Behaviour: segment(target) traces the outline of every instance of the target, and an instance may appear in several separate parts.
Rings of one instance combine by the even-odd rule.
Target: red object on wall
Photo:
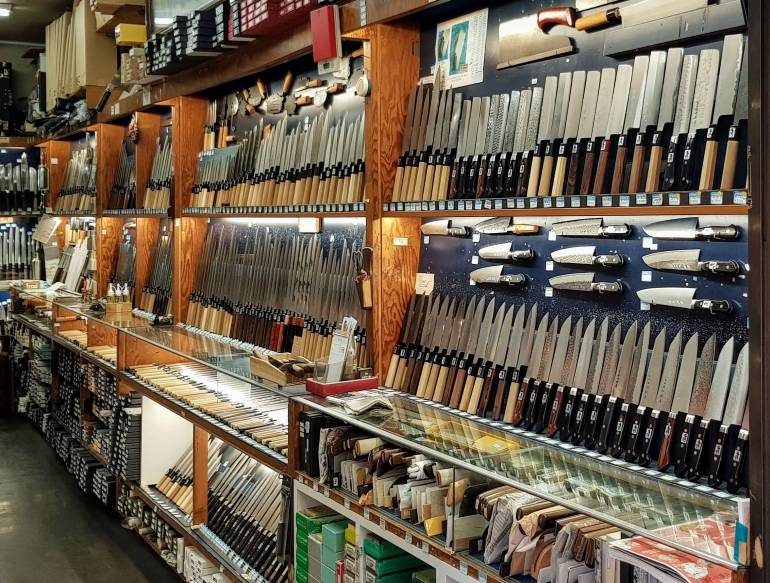
[[[314,62],[319,62],[338,57],[340,56],[339,51],[340,44],[338,40],[339,29],[338,24],[338,8],[335,4],[313,10],[310,14],[310,19],[313,53]]]

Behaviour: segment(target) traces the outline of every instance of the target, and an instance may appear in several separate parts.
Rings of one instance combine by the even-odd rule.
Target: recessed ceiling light
[[[0,6],[0,17],[8,17],[11,15],[12,9],[12,5],[7,3],[1,3]]]

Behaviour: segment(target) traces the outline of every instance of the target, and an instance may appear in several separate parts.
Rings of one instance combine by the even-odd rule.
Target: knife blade
[[[505,360],[502,367],[497,376],[497,380],[494,389],[494,401],[492,415],[492,419],[498,421],[502,418],[504,413],[503,409],[509,395],[511,382],[513,381],[514,369],[518,364],[519,358],[524,332],[524,326],[526,315],[526,305],[522,304],[517,311],[512,326],[510,336],[510,343]]]
[[[554,160],[558,145],[564,136],[567,118],[567,113],[571,104],[569,100],[572,82],[572,73],[565,72],[560,74],[558,79],[557,94],[550,131],[542,157],[541,168],[537,191],[537,196],[547,196],[551,191],[551,185],[553,172]]]
[[[675,107],[678,100],[678,96],[683,58],[683,48],[672,48],[667,51],[664,78],[660,98],[659,110],[652,109],[657,112],[657,125],[651,140],[647,177],[645,184],[644,192],[649,193],[656,191],[660,182],[663,151],[662,138],[663,132],[667,125],[673,123]]]
[[[474,394],[471,399],[470,412],[485,418],[488,413],[495,414],[488,408],[496,399],[494,392],[496,380],[504,370],[504,365],[509,347],[509,341],[512,331],[515,306],[511,305],[505,313],[495,344],[492,348],[493,352],[487,353],[492,357],[485,362],[482,372],[478,376],[482,384],[480,396],[476,397],[476,386],[474,386]]]
[[[600,413],[602,408],[605,404],[611,388],[611,382],[616,373],[620,349],[621,327],[618,323],[609,338],[603,360],[597,392],[589,409],[588,417],[584,423],[583,438],[587,448],[592,449],[596,447],[600,437],[599,432],[601,425]]]
[[[707,0],[679,0],[675,2],[669,2],[665,0],[640,0],[642,1],[614,8],[577,19],[574,24],[576,30],[591,30],[609,25],[621,24],[624,28],[638,25],[667,18],[702,8],[707,5]],[[602,4],[593,3],[597,6]]]
[[[555,393],[551,398],[551,406],[545,411],[550,411],[545,433],[548,437],[552,437],[564,427],[565,435],[561,435],[562,441],[566,441],[566,431],[571,419],[571,404],[569,410],[564,410],[568,397],[573,391],[576,397],[578,389],[574,387],[575,376],[578,370],[580,350],[584,344],[583,339],[583,317],[577,321],[569,340],[565,362],[561,375],[556,379],[557,385]],[[587,372],[587,357],[584,358],[582,365]]]
[[[589,415],[595,400],[603,369],[607,343],[607,335],[609,327],[609,321],[606,317],[602,322],[597,333],[592,352],[587,377],[586,391],[583,392],[573,409],[575,409],[573,423],[570,431],[572,444],[578,445],[584,438],[589,422]]]
[[[598,438],[596,444],[596,449],[601,453],[605,452],[614,444],[609,440],[612,436],[610,432],[616,425],[622,404],[625,402],[630,384],[629,377],[636,348],[638,324],[635,320],[627,331],[623,341],[618,362],[606,400],[603,412],[599,412],[601,418]]]
[[[541,171],[542,159],[546,145],[553,132],[554,113],[556,109],[557,94],[559,82],[559,78],[555,76],[547,76],[545,82],[543,92],[542,104],[540,112],[536,144],[533,148],[534,151],[531,157],[531,164],[526,191],[526,196],[530,197],[538,195],[538,188]]]
[[[479,285],[492,284],[506,284],[519,287],[526,283],[526,277],[522,274],[510,274],[502,275],[504,265],[498,265],[481,268],[474,270],[469,274],[471,281]]]
[[[539,124],[542,114],[544,91],[544,87],[533,87],[526,132],[524,138],[523,150],[521,162],[519,165],[516,186],[514,190],[515,196],[520,197],[527,196],[529,179],[532,169],[532,161],[536,153]]]
[[[740,266],[736,261],[730,260],[725,261],[721,260],[700,261],[701,249],[687,249],[685,250],[674,250],[647,254],[642,257],[643,261],[650,267],[657,270],[701,272],[708,272],[714,274],[735,274],[740,270]]]
[[[536,331],[532,345],[531,351],[527,352],[531,360],[522,363],[526,366],[526,377],[520,385],[516,398],[515,407],[512,416],[512,422],[516,425],[520,424],[523,419],[524,411],[529,395],[529,384],[528,379],[535,379],[541,366],[542,358],[548,332],[549,315],[547,312],[541,319]]]
[[[551,253],[551,259],[557,263],[569,265],[595,265],[601,267],[616,267],[623,264],[623,257],[616,253],[609,254],[595,255],[596,246],[578,246],[559,249]]]
[[[479,257],[488,261],[502,261],[527,262],[534,259],[534,252],[532,248],[513,250],[513,243],[503,243],[482,248],[478,252]]]
[[[550,193],[551,196],[560,196],[564,193],[567,168],[567,157],[573,143],[578,136],[579,125],[583,114],[583,109],[595,109],[595,100],[592,106],[589,102],[584,105],[584,99],[586,92],[587,73],[583,71],[575,71],[572,76],[568,109],[558,151],[553,182]],[[599,72],[593,72],[597,74],[591,78],[596,80],[596,90],[598,91]],[[592,96],[588,95],[589,101]]]
[[[504,423],[513,423],[516,410],[518,406],[521,386],[521,382],[528,370],[534,342],[538,313],[538,305],[536,302],[531,308],[526,322],[518,360],[515,364],[518,368],[513,371],[508,385],[507,396],[503,418]]]
[[[458,150],[458,155],[457,166],[453,173],[452,181],[453,187],[453,191],[452,198],[463,197],[466,195],[467,178],[469,168],[469,164],[476,148],[476,140],[481,119],[482,99],[479,97],[473,97],[470,103],[470,111],[466,114],[466,108],[464,108],[462,115],[464,122],[464,132],[461,141],[461,146]]]
[[[477,361],[470,397],[467,406],[462,410],[482,416],[486,413],[486,402],[483,413],[478,413],[481,404],[482,394],[488,372],[494,364],[500,339],[504,335],[503,351],[506,347],[513,315],[513,308],[506,310],[506,304],[502,303],[499,307],[484,350],[480,355]]]
[[[716,168],[717,148],[717,124],[723,116],[733,116],[735,109],[735,102],[737,94],[743,57],[743,33],[725,36],[723,45],[715,98],[711,123],[706,132],[706,143],[704,151],[699,184],[699,190],[709,190],[713,187]]]
[[[622,132],[632,80],[633,66],[624,64],[618,66],[616,76],[611,105],[607,122],[607,127],[602,137],[594,180],[593,193],[598,194],[604,193],[608,163],[612,137]]]
[[[447,382],[445,392],[446,404],[456,410],[459,406],[465,380],[467,359],[472,359],[485,311],[485,298],[482,297],[476,306],[473,314],[469,316],[470,326],[464,325],[459,344],[457,359],[450,362],[453,370],[450,374],[451,378]]]
[[[700,228],[698,217],[682,217],[660,221],[644,226],[644,230],[649,236],[661,239],[684,240],[734,240],[740,238],[740,230],[736,225],[720,226],[709,226]]]
[[[626,162],[631,131],[640,129],[644,95],[646,87],[650,58],[646,55],[637,55],[634,60],[629,92],[622,132],[619,136],[615,153],[615,160],[610,189],[610,193],[615,194],[622,192],[625,179]]]
[[[559,290],[579,292],[614,293],[621,293],[624,287],[619,279],[613,282],[594,282],[596,273],[575,273],[556,276],[549,279],[549,285],[553,288]]]
[[[631,228],[628,224],[608,225],[604,225],[603,218],[588,218],[584,219],[578,219],[554,223],[552,227],[556,235],[568,237],[618,237],[623,238],[631,235]]]
[[[458,408],[466,412],[471,395],[472,387],[475,379],[476,363],[478,361],[473,359],[480,359],[485,352],[494,321],[495,309],[495,299],[493,298],[487,305],[477,336],[473,337],[466,354],[464,375],[458,374],[456,378],[456,383],[461,382]]]
[[[739,147],[740,143],[738,137],[739,126],[741,122],[748,119],[748,57],[745,50],[744,55],[741,65],[740,76],[737,92],[734,111],[733,120],[728,132],[728,139],[725,151],[720,187],[724,190],[728,190],[734,188],[735,176],[738,159]]]
[[[654,305],[665,306],[684,309],[692,309],[705,310],[712,314],[723,313],[730,313],[733,308],[732,303],[728,300],[696,300],[693,298],[698,288],[682,288],[670,287],[668,288],[649,288],[637,291],[637,295],[640,300],[650,305]]]
[[[669,144],[663,169],[662,186],[664,190],[670,190],[676,185],[676,168],[678,147],[680,136],[687,134],[691,114],[698,68],[699,55],[692,54],[683,57],[680,81],[677,97],[671,138]],[[657,181],[655,188],[657,190]]]
[[[585,148],[586,141],[591,137],[596,113],[601,74],[599,71],[589,71],[586,76],[584,91],[577,135],[571,147],[569,166],[567,173],[566,190],[566,195],[576,195],[578,190],[578,178],[581,153]],[[614,74],[614,69],[607,69],[613,71]]]
[[[605,137],[608,123],[616,77],[616,70],[612,68],[603,68],[601,75],[593,125],[590,137],[586,144],[580,191],[581,196],[590,194],[594,170],[595,150],[595,143],[597,139]]]

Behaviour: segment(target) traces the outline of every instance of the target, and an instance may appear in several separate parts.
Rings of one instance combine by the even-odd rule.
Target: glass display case
[[[393,409],[375,408],[358,415],[349,414],[341,405],[316,396],[294,397],[298,403],[323,412],[393,443],[423,454],[465,472],[515,489],[596,518],[631,534],[638,534],[732,569],[739,567],[737,548],[744,541],[745,524],[749,500],[682,479],[541,436],[534,436],[523,431],[466,414],[458,414],[440,406],[424,403],[394,391],[378,390],[373,393],[388,398]]]

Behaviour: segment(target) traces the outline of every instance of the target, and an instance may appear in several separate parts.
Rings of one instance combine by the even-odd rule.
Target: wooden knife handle
[[[658,139],[657,143],[653,138],[653,144],[650,151],[647,178],[644,190],[645,193],[652,193],[658,190],[660,182],[662,161],[663,157],[663,148]]]
[[[516,380],[512,380],[508,387],[507,396],[505,403],[505,408],[503,416],[503,421],[506,423],[513,423],[516,405],[518,401],[518,396],[520,389],[520,381]]]
[[[440,366],[432,398],[432,400],[441,403],[443,402],[445,390],[446,383],[449,373],[449,366]]]
[[[471,395],[466,407],[460,407],[465,411],[473,414],[477,414],[477,412],[481,398],[483,388],[486,380],[482,370],[480,370],[478,376],[474,377],[472,388]]]
[[[522,421],[524,416],[525,408],[529,400],[529,388],[532,382],[532,379],[525,379],[520,384],[516,396],[516,401],[515,403],[511,422],[515,425],[519,425]],[[511,390],[511,395],[514,393]]]
[[[720,187],[722,190],[727,190],[735,188],[735,178],[740,144],[737,138],[738,126],[731,126],[728,137],[728,141],[726,147]]]
[[[671,412],[668,417],[664,431],[657,463],[657,469],[660,471],[666,471],[670,464],[670,450],[673,437],[676,415]]]
[[[464,175],[465,170],[463,165],[464,161],[461,157],[457,157],[454,161],[451,174],[450,186],[448,199],[457,199],[459,196],[459,186]]]
[[[599,154],[593,188],[593,194],[604,194],[604,187],[608,165],[609,154],[611,143],[611,141],[608,137],[602,140]]]
[[[536,196],[538,192],[538,188],[541,171],[542,158],[538,155],[535,155],[531,157],[529,173],[529,179],[527,183],[526,196],[531,197]]]
[[[716,168],[716,162],[718,146],[718,142],[716,139],[716,127],[712,126],[707,131],[707,140],[705,146],[699,183],[699,190],[709,190],[713,188]]]
[[[486,183],[489,161],[489,155],[481,155],[478,165],[478,170],[474,186],[474,198],[482,198],[486,188]]]
[[[445,200],[449,198],[448,193],[449,182],[451,171],[451,167],[448,162],[443,164],[439,168],[436,179],[434,179],[434,200]]]
[[[400,357],[393,385],[393,388],[399,390],[404,390],[403,382],[406,375],[408,359],[404,357]]]
[[[437,389],[436,387],[439,375],[441,368],[438,362],[434,360],[430,367],[430,370],[427,382],[425,386],[424,398],[431,400],[435,400],[434,395]]]
[[[436,178],[436,165],[432,162],[436,159],[432,156],[429,156],[426,168],[424,183],[422,191],[424,200],[435,200],[433,195],[434,187],[434,182]]]
[[[411,189],[410,188],[411,200],[418,201],[426,200],[424,192],[426,171],[427,171],[427,159],[424,153],[420,157],[420,158],[415,175],[415,179]]]
[[[449,406],[454,409],[459,409],[463,394],[463,389],[467,374],[467,369],[464,367],[458,369],[454,379]]]
[[[569,391],[569,387],[559,386],[554,397],[547,425],[545,431],[546,436],[553,437],[557,432],[559,427],[566,395]]]
[[[642,172],[643,174],[645,155],[646,155],[645,134],[640,131],[636,137],[632,159],[628,190],[629,193],[636,193],[641,192]]]
[[[460,410],[468,412],[470,410],[469,405],[473,396],[475,384],[477,379],[474,373],[473,375],[473,370],[469,370],[462,389],[461,398],[459,406]]]
[[[568,158],[566,152],[567,147],[566,144],[562,144],[559,149],[559,152],[554,171],[553,181],[550,196],[562,196],[564,193],[564,182],[566,174]]]
[[[618,146],[616,150],[616,154],[610,192],[612,194],[618,194],[623,192],[623,185],[625,178],[625,170],[628,151],[628,136],[620,136],[618,142]]]
[[[433,364],[429,362],[430,354],[426,352],[424,355],[424,360],[419,361],[421,370],[419,372],[419,378],[414,384],[414,391],[413,393],[412,388],[410,385],[410,392],[421,398],[425,398],[425,389]]]
[[[591,30],[620,22],[621,16],[619,9],[616,8],[579,18],[575,22],[575,29],[583,31]]]
[[[484,381],[479,402],[474,414],[485,418],[489,408],[493,388],[498,379],[498,375],[500,370],[499,366],[492,366],[485,369]]]
[[[456,377],[458,373],[457,360],[453,358],[454,362],[450,361],[450,365],[448,368],[448,373],[442,389],[443,393],[442,404],[448,407],[453,396],[453,389]]]
[[[506,393],[505,388],[510,375],[507,375],[505,369],[500,369],[494,380],[494,384],[492,389],[494,396],[492,411],[492,419],[498,421],[503,417]]]
[[[577,182],[578,178],[579,168],[581,153],[581,143],[577,141],[572,144],[569,159],[569,163],[566,182],[566,195],[570,196],[578,194],[578,186]]]
[[[586,146],[586,153],[584,159],[580,191],[580,195],[587,195],[591,192],[591,188],[593,173],[593,169],[595,157],[595,144],[593,140],[589,140]]]
[[[554,163],[554,152],[552,143],[548,143],[542,158],[540,175],[537,193],[538,196],[547,196],[550,194]]]

